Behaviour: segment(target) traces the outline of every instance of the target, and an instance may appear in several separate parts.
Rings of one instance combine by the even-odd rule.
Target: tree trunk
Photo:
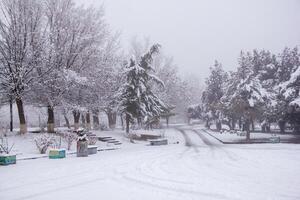
[[[16,98],[16,102],[18,110],[20,125],[20,132],[21,134],[25,134],[27,132],[27,128],[25,116],[24,111],[23,103],[22,99],[18,98]]]
[[[91,130],[91,126],[90,117],[90,112],[87,112],[86,115],[86,126],[87,130]]]
[[[251,123],[252,131],[255,131],[255,126],[254,121],[255,120],[251,119]]]
[[[106,113],[108,117],[108,124],[110,129],[114,129],[116,125],[116,118],[117,114],[116,116],[117,113],[114,111],[109,111]]]
[[[142,127],[142,121],[141,117],[138,117],[137,119],[138,129],[141,129]],[[147,125],[146,123],[146,127],[147,126],[151,126],[152,122],[151,122]],[[148,127],[148,128],[149,128],[150,127]]]
[[[249,142],[250,138],[250,120],[248,119],[246,119],[245,124],[244,131],[246,131],[246,140],[248,140]]]
[[[125,118],[126,122],[126,133],[129,134],[129,128],[130,122],[130,118],[129,114],[126,114],[126,120]]]
[[[13,129],[13,101],[11,96],[10,99],[10,103],[9,101],[10,105],[10,130],[12,133]]]
[[[232,118],[231,121],[231,130],[234,130],[235,128],[236,123],[234,118]]]
[[[84,115],[82,113],[81,118],[81,124],[83,128],[86,128],[85,124],[86,126],[86,120]]]
[[[97,111],[93,111],[93,129],[95,130],[99,130],[100,126],[99,116],[98,118],[99,115],[99,112]]]
[[[124,129],[124,122],[122,114],[120,114],[120,118],[122,129],[123,131]]]
[[[266,123],[265,123],[261,125],[261,130],[264,134],[266,131]]]
[[[48,113],[47,129],[47,132],[50,133],[54,133],[54,125],[55,127],[54,122],[54,108],[49,105],[48,105],[47,109]]]
[[[209,129],[210,129],[210,125],[209,120],[206,120],[206,124],[205,127]]]
[[[272,131],[270,129],[271,124],[270,126],[270,123],[267,123],[266,127],[266,131],[268,132]]]
[[[243,120],[239,119],[239,129],[242,130],[242,121]]]
[[[64,118],[67,126],[69,130],[70,129],[71,129],[70,123],[68,118],[66,114],[64,114]]]
[[[283,120],[279,120],[278,123],[280,130],[281,133],[285,133],[285,128],[286,122]]]
[[[166,117],[166,122],[168,128],[169,126],[169,117]]]
[[[77,130],[79,129],[79,124],[80,116],[80,112],[78,111],[73,111],[74,121],[74,129]]]
[[[220,121],[221,120],[216,120],[216,128],[219,132],[222,128],[222,125]]]

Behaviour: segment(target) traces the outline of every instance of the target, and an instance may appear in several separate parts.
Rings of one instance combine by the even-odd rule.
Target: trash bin
[[[87,136],[85,132],[78,132],[77,149],[77,157],[87,157],[88,155],[88,141]]]

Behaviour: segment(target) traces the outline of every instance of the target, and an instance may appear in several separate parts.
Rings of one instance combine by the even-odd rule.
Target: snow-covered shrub
[[[95,145],[97,141],[97,138],[95,134],[88,134],[87,137],[88,137],[88,141],[89,145]]]
[[[62,133],[62,136],[64,140],[67,144],[67,150],[70,150],[71,147],[73,142],[77,140],[77,134],[72,132],[66,132]]]
[[[41,154],[45,154],[48,148],[49,147],[54,144],[56,143],[56,139],[54,135],[48,134],[43,134],[36,136],[34,139],[36,145],[38,149]]]
[[[54,149],[60,149],[61,148],[61,144],[62,136],[58,134],[55,136],[53,136],[54,139],[52,144],[50,146]]]
[[[5,137],[1,137],[0,140],[0,154],[9,154],[11,151],[14,145],[15,144],[9,145],[8,139]]]
[[[9,129],[8,127],[3,126],[1,127],[0,128],[0,135],[6,136],[5,137],[8,135]],[[1,136],[0,137],[1,139]]]

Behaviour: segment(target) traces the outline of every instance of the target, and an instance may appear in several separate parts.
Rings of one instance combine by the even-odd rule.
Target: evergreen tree
[[[300,128],[300,108],[299,110],[300,102],[300,97],[299,93],[300,89],[300,54],[297,48],[295,48],[292,50],[285,48],[280,57],[281,58],[277,73],[276,73],[278,85],[277,88],[278,93],[276,101],[276,107],[282,114],[282,119],[278,122],[282,132],[284,132],[285,124],[288,121],[293,127],[295,132],[299,132]]]
[[[154,81],[159,84],[163,85],[163,82],[151,73],[152,69],[152,63],[154,54],[159,52],[160,45],[152,45],[151,50],[141,57],[140,62],[133,59],[130,60],[129,65],[127,65],[125,73],[126,77],[126,84],[122,87],[120,97],[120,111],[125,114],[126,118],[126,133],[129,133],[129,126],[131,121],[132,123],[135,118],[137,121],[140,125],[144,122],[147,124],[151,122],[154,118],[160,117],[161,114],[167,111],[167,107],[152,91],[150,81]]]
[[[204,107],[203,109],[206,113],[205,117],[207,121],[207,125],[208,124],[208,120],[213,119],[216,121],[216,126],[219,131],[221,128],[221,119],[220,104],[220,100],[224,93],[224,86],[226,82],[228,77],[227,73],[223,70],[222,65],[216,61],[215,62],[214,67],[210,68],[211,72],[209,77],[206,81],[206,85],[207,85],[206,89],[203,93],[203,103]]]

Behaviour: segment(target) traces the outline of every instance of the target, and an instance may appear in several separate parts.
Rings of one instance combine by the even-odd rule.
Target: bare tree
[[[36,64],[39,49],[38,44],[40,34],[41,14],[42,7],[39,1],[31,0],[24,1],[20,0],[3,0],[0,5],[1,9],[0,30],[0,56],[1,68],[0,72],[1,86],[1,92],[10,97],[10,98],[14,98],[17,105],[20,124],[20,133],[27,133],[26,119],[25,118],[23,100],[25,92],[28,90],[30,84],[35,78],[33,74]]]

